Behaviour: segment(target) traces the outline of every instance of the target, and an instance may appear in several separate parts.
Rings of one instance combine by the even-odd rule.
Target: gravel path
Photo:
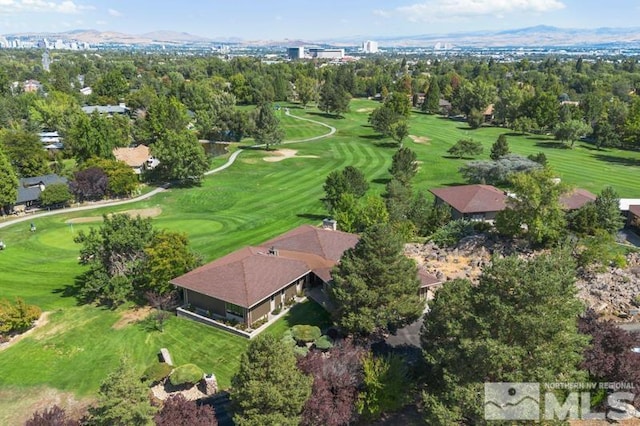
[[[52,210],[23,216],[0,223],[0,229],[17,223],[30,221],[37,218],[80,211],[86,211],[108,206],[118,206],[133,203],[147,199],[161,192],[165,191],[169,188],[170,184],[165,184],[148,193],[134,198],[118,201],[108,201],[91,203],[83,206]],[[320,125],[329,129],[328,133],[321,135],[303,139],[284,142],[281,144],[289,144],[315,141],[329,137],[336,133],[336,128],[325,123],[318,121],[293,115],[287,108],[284,114],[299,120],[311,122]],[[214,169],[208,171],[203,174],[208,175],[214,174],[226,169],[232,165],[243,150],[241,149],[231,154],[226,163]],[[265,145],[254,145],[250,148],[259,148]]]

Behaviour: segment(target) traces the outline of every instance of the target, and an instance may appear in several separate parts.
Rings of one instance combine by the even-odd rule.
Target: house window
[[[244,317],[244,310],[245,309],[240,306],[230,303],[226,302],[228,303],[225,303],[226,308],[226,312],[240,317]]]

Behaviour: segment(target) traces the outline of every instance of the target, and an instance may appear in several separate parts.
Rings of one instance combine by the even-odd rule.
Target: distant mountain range
[[[574,29],[545,26],[530,27],[503,31],[482,31],[385,37],[372,35],[322,39],[318,40],[285,39],[281,40],[247,40],[235,37],[208,38],[190,34],[185,32],[159,31],[136,35],[116,32],[89,30],[79,30],[57,33],[35,33],[5,34],[5,37],[19,37],[75,40],[91,44],[108,43],[120,43],[136,45],[154,44],[229,43],[251,46],[293,46],[326,44],[342,46],[356,46],[368,39],[378,41],[381,47],[432,47],[437,45],[444,46],[471,47],[526,47],[606,45],[625,45],[640,44],[640,27],[630,28],[612,28]]]

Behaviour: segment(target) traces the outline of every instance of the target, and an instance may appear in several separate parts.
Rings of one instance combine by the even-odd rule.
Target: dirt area
[[[25,332],[20,334],[13,337],[7,342],[0,344],[0,351],[6,349],[19,341],[25,337],[30,335],[37,329],[42,327],[48,323],[48,319],[50,312],[43,312],[38,320],[35,321],[33,327]]]
[[[53,388],[45,387],[37,387],[39,388],[17,389],[10,388],[0,391],[0,424],[7,425],[19,425],[23,424],[37,411],[42,411],[51,407],[57,405],[64,409],[71,418],[75,419],[79,419],[85,414],[88,407],[94,400],[88,399],[78,399],[71,393],[61,391]]]
[[[429,143],[431,139],[425,136],[423,136],[409,135],[409,138],[415,143],[425,144],[429,144]]]
[[[319,158],[316,156],[311,155],[303,156],[297,156],[297,150],[287,149],[281,149],[272,152],[270,157],[264,157],[263,160],[269,162],[276,162],[284,160],[284,159],[296,157],[301,158]]]
[[[159,216],[162,212],[162,209],[159,207],[152,207],[154,208],[140,209],[136,209],[119,212],[116,213],[121,214],[126,214],[130,216],[136,216],[138,215],[143,218]],[[99,222],[103,221],[102,216],[89,216],[87,217],[80,217],[67,220],[65,223],[72,224],[84,223]]]
[[[153,308],[147,306],[145,307],[132,309],[126,311],[122,313],[121,318],[117,322],[113,324],[112,329],[122,329],[129,325],[144,319],[149,315]]]

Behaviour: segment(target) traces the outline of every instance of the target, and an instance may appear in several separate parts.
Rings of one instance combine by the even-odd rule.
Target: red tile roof
[[[461,213],[476,213],[500,211],[505,209],[507,196],[500,190],[490,185],[461,185],[451,187],[431,189],[430,191],[437,197]]]
[[[304,275],[312,271],[324,281],[331,281],[330,271],[340,258],[345,250],[356,245],[359,236],[339,231],[327,230],[307,225],[303,225],[265,243],[260,247],[246,247],[198,268],[172,280],[176,286],[187,289],[241,306],[250,308]],[[271,248],[276,250],[278,254],[269,254]]]
[[[587,203],[592,202],[596,200],[596,195],[595,195],[588,191],[583,189],[577,188],[566,194],[562,195],[559,199],[559,201],[563,209],[568,210],[574,210],[578,209],[582,207]]]
[[[630,205],[629,208],[629,212],[634,215],[638,217],[640,217],[640,205]]]

